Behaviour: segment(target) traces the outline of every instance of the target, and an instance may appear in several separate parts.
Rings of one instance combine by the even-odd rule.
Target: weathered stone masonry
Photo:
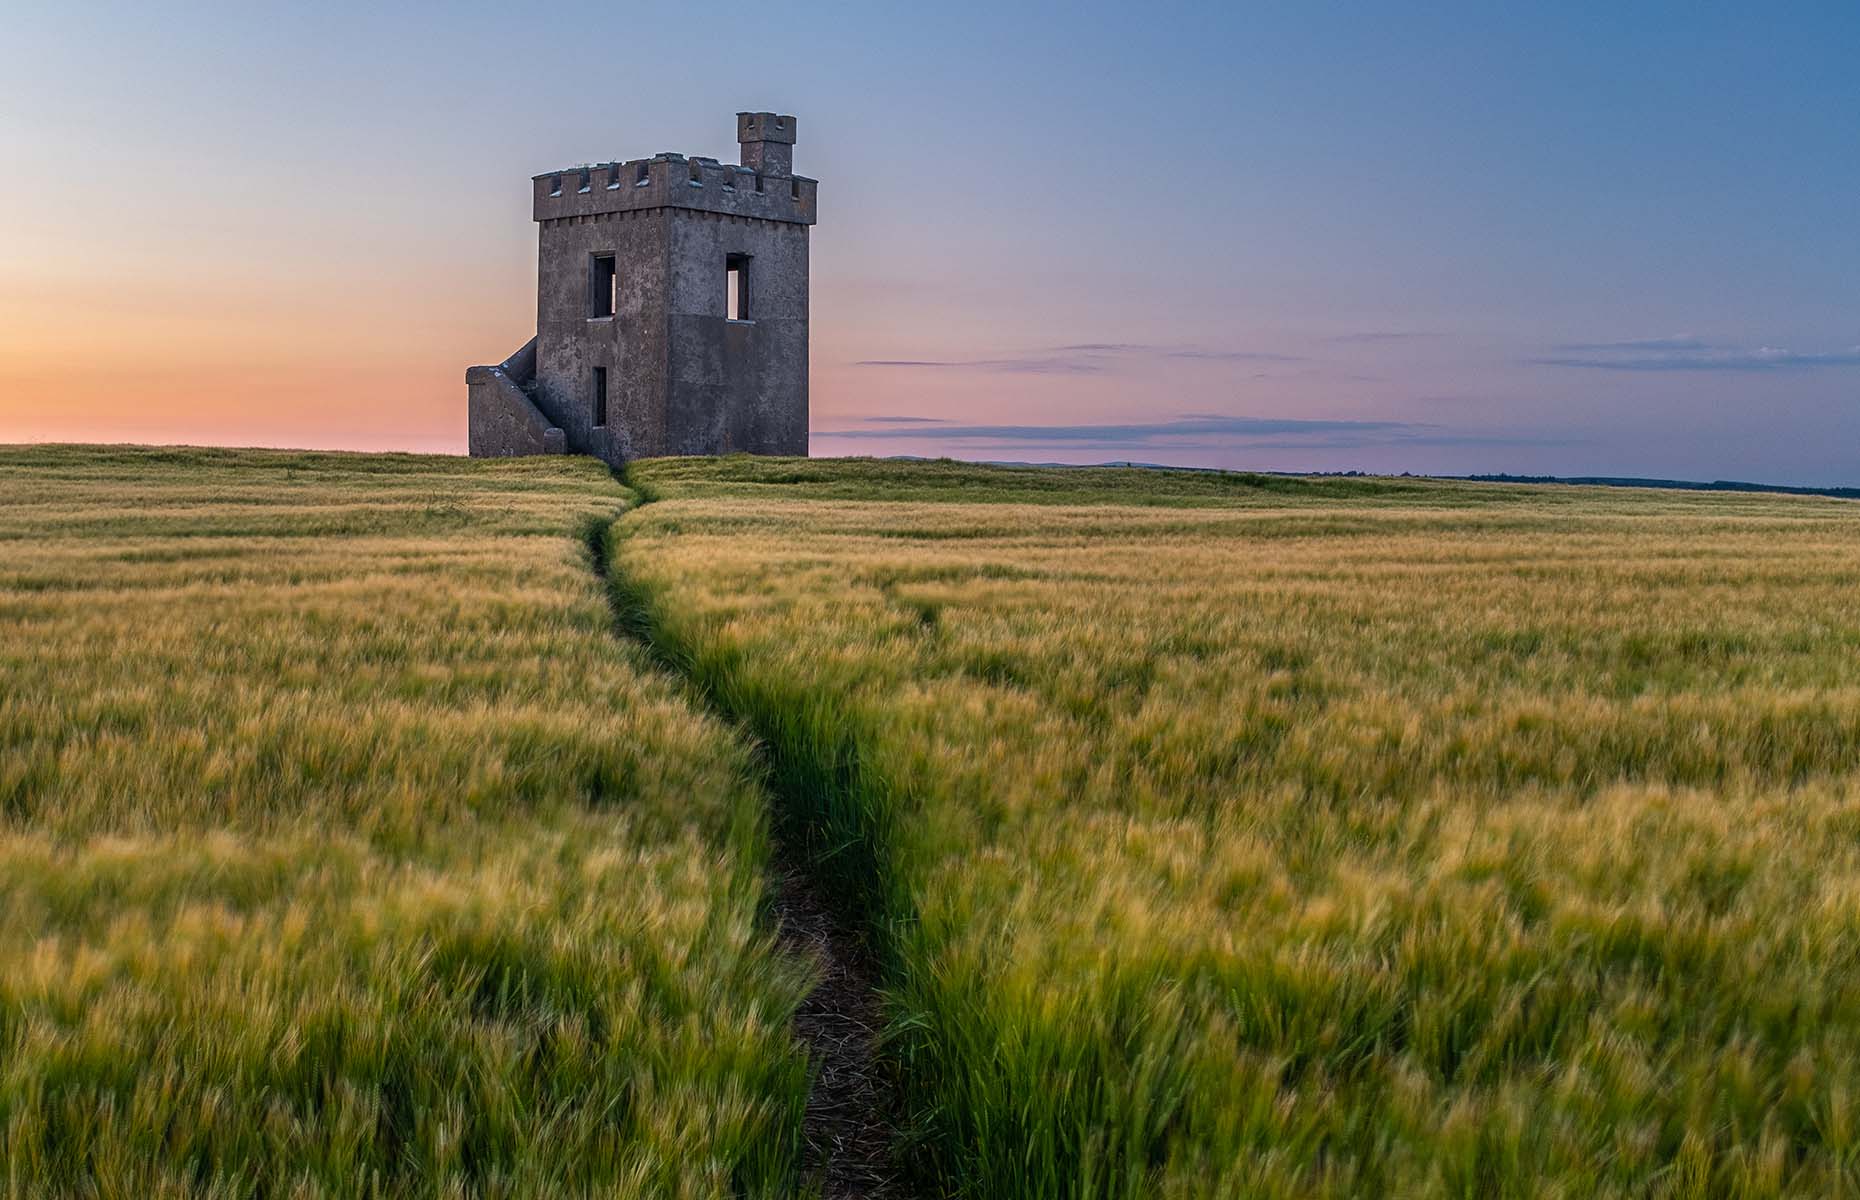
[[[616,465],[636,457],[734,452],[805,455],[808,443],[808,241],[816,215],[816,181],[791,174],[795,118],[769,113],[738,113],[741,165],[673,154],[573,168],[533,178],[534,216],[540,227],[537,338],[501,365],[468,370],[470,453],[476,457],[572,452],[592,454]]]

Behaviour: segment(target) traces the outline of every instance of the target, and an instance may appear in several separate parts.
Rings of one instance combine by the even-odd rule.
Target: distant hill
[[[1403,471],[1402,477],[1522,484],[1551,484],[1732,492],[1793,494],[1860,500],[1860,487],[1817,487],[1721,480],[1709,482],[1656,478],[1588,476],[1568,477],[1545,475],[1484,474],[1454,475],[1413,475]],[[1197,471],[1221,473],[1225,468],[1185,467],[1131,460],[1118,460],[1095,465],[1113,467]],[[1348,476],[1384,474],[1352,470],[1336,472],[1253,471],[1248,473],[1272,475]],[[1074,466],[1078,464],[996,461],[989,465],[1020,466]],[[908,460],[914,456],[897,456]]]
[[[1468,475],[1455,477],[1479,482],[1584,485],[1714,491],[1793,494],[1860,499],[1860,487],[1811,487],[1722,480],[1707,482],[1653,478],[1588,476],[1570,477],[1513,475],[1501,473]]]

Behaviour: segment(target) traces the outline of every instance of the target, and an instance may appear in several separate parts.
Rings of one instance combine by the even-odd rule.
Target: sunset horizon
[[[1184,5],[1155,20],[1107,6],[1060,25],[1015,9],[956,8],[932,31],[879,9],[850,15],[729,10],[732,30],[782,67],[763,78],[692,69],[684,55],[706,37],[697,18],[584,7],[561,15],[585,32],[530,63],[504,59],[523,22],[481,9],[434,24],[411,10],[172,14],[31,6],[17,24],[20,66],[2,83],[0,214],[0,442],[97,441],[463,453],[465,368],[502,357],[534,330],[537,257],[527,181],[539,171],[672,149],[734,161],[727,114],[759,107],[801,115],[795,169],[823,181],[813,248],[810,453],[1044,462],[1134,461],[1242,469],[1724,478],[1822,486],[1860,483],[1860,232],[1846,208],[1860,179],[1860,92],[1847,68],[1860,23],[1839,5],[1797,10],[1789,21],[1672,6],[1632,14],[1494,14],[1470,5],[1394,20],[1352,20],[1342,8],[1293,15]]]

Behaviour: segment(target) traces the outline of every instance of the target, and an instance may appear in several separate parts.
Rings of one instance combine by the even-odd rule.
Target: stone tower
[[[791,116],[747,112],[736,115],[741,165],[673,154],[566,169],[533,178],[534,219],[540,224],[537,337],[501,365],[468,369],[470,454],[477,457],[571,452],[592,454],[616,465],[637,457],[729,453],[806,455],[808,447],[808,245],[816,213],[816,181],[791,174],[797,121]]]

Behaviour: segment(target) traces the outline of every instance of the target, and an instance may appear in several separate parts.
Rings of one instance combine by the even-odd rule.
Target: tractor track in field
[[[794,1014],[793,1033],[806,1049],[813,1077],[804,1115],[802,1174],[824,1200],[904,1200],[914,1194],[897,1165],[900,1104],[892,1076],[880,1062],[879,1045],[883,1014],[878,971],[853,915],[834,903],[815,875],[806,852],[780,833],[786,823],[774,818],[774,857],[768,894],[778,943],[783,951],[809,964],[817,981]],[[610,521],[589,526],[586,539],[592,566],[614,611],[617,634],[641,643],[661,667],[689,685],[711,713],[739,732],[753,749],[768,781],[767,749],[742,719],[719,703],[655,637],[645,605],[627,601],[615,583],[609,541],[624,513]],[[785,799],[770,787],[770,803],[781,804]]]

